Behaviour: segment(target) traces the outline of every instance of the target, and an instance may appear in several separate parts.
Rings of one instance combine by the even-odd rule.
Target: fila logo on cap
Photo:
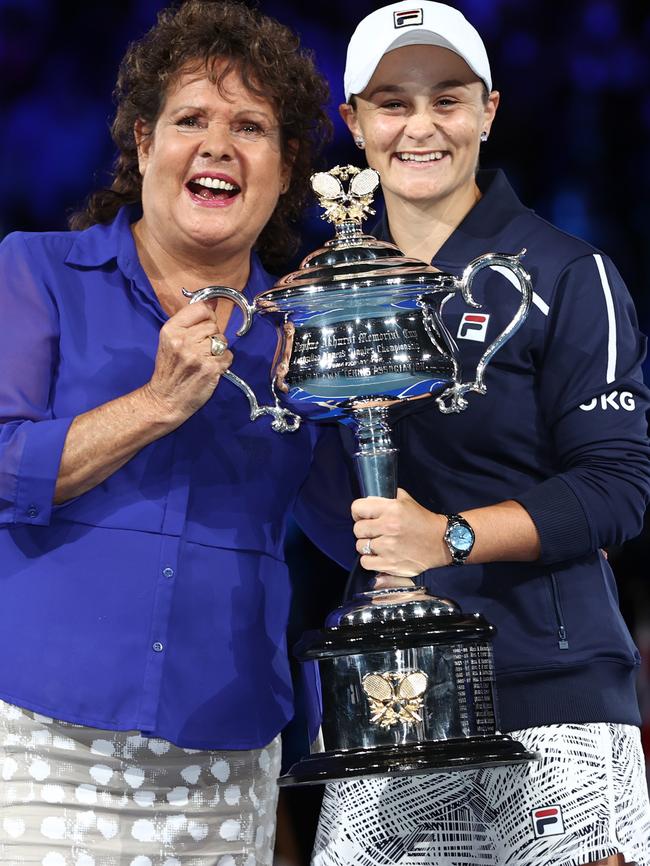
[[[394,27],[397,29],[408,26],[421,25],[423,24],[423,9],[402,10],[394,11]]]
[[[488,323],[490,318],[489,314],[479,314],[465,313],[462,318],[457,333],[457,338],[462,339],[480,342],[485,342]]]
[[[535,809],[532,812],[532,818],[535,838],[562,835],[565,833],[561,808],[558,804]]]

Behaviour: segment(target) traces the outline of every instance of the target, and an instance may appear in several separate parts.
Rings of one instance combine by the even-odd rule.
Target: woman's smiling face
[[[170,88],[158,120],[150,134],[143,128],[136,129],[142,185],[143,228],[154,235],[167,249],[220,247],[224,252],[251,248],[270,217],[290,176],[290,169],[284,158],[277,112],[269,101],[247,89],[236,69],[228,73],[219,88],[204,69],[183,71]],[[215,72],[221,71],[217,62]]]
[[[443,204],[449,200],[473,195],[481,134],[489,131],[499,100],[499,94],[493,91],[486,102],[484,98],[484,86],[460,56],[445,48],[428,45],[414,45],[399,48],[384,54],[365,90],[355,97],[355,108],[348,104],[341,106],[341,114],[355,137],[363,137],[368,164],[379,172],[385,196],[423,204]]]

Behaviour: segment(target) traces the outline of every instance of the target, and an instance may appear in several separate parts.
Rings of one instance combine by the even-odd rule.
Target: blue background
[[[594,243],[614,259],[634,296],[644,331],[650,332],[650,10],[648,4],[610,0],[457,0],[456,4],[482,33],[491,59],[494,83],[503,100],[482,160],[484,167],[503,167],[523,201],[557,225]],[[11,230],[65,229],[67,217],[93,188],[106,183],[114,152],[108,131],[112,113],[111,93],[118,65],[127,43],[150,27],[163,3],[156,0],[116,0],[94,3],[81,0],[0,0],[0,237]],[[260,9],[293,26],[316,53],[318,65],[331,82],[336,136],[325,163],[361,162],[335,108],[343,98],[341,83],[347,40],[359,19],[383,3],[343,0],[306,4],[297,0],[260,0]],[[340,573],[326,564],[296,532],[288,550],[296,578],[300,611],[293,628],[297,635],[306,625],[317,626],[340,593]],[[650,655],[650,607],[647,588],[648,531],[621,551],[610,551],[619,582],[623,611],[647,660]],[[313,210],[308,214],[303,253],[319,245],[329,232]],[[639,687],[646,718],[650,718],[650,674],[646,663]],[[309,816],[299,821],[311,828]]]

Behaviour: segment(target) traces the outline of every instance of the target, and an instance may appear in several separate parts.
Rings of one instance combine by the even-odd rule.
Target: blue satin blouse
[[[292,715],[292,693],[285,640],[291,588],[282,550],[289,513],[293,512],[300,525],[325,551],[347,567],[355,560],[348,474],[336,429],[303,424],[297,433],[279,434],[271,430],[268,416],[250,423],[247,400],[224,378],[207,404],[175,431],[144,448],[123,467],[87,493],[58,507],[51,502],[67,429],[75,416],[143,385],[151,377],[160,328],[166,317],[138,260],[127,209],[123,209],[112,224],[75,232],[9,235],[0,248],[0,695],[4,700],[64,720],[106,729],[139,730],[190,748],[248,749],[267,745]],[[256,317],[250,333],[237,339],[238,314],[236,310],[226,332],[234,357],[233,370],[249,382],[262,402],[270,401],[269,372],[277,341],[275,329],[265,317]],[[245,293],[249,300],[273,282],[254,254]]]

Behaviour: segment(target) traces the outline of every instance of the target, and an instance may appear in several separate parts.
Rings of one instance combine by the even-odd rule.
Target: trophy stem
[[[397,489],[397,459],[398,449],[393,446],[390,428],[387,421],[388,406],[374,406],[354,409],[352,414],[356,423],[356,438],[359,449],[354,455],[357,473],[364,496],[377,496],[387,498],[395,498]]]
[[[395,499],[397,491],[397,461],[398,449],[393,445],[390,428],[387,419],[389,407],[380,405],[354,409],[352,413],[355,421],[357,443],[360,449],[354,454],[357,473],[364,496],[376,496]],[[392,579],[394,585],[389,589],[372,590],[383,603],[390,601],[389,596],[396,593],[413,592],[421,594],[422,590],[409,578]],[[382,579],[391,577],[380,572],[375,576]]]

